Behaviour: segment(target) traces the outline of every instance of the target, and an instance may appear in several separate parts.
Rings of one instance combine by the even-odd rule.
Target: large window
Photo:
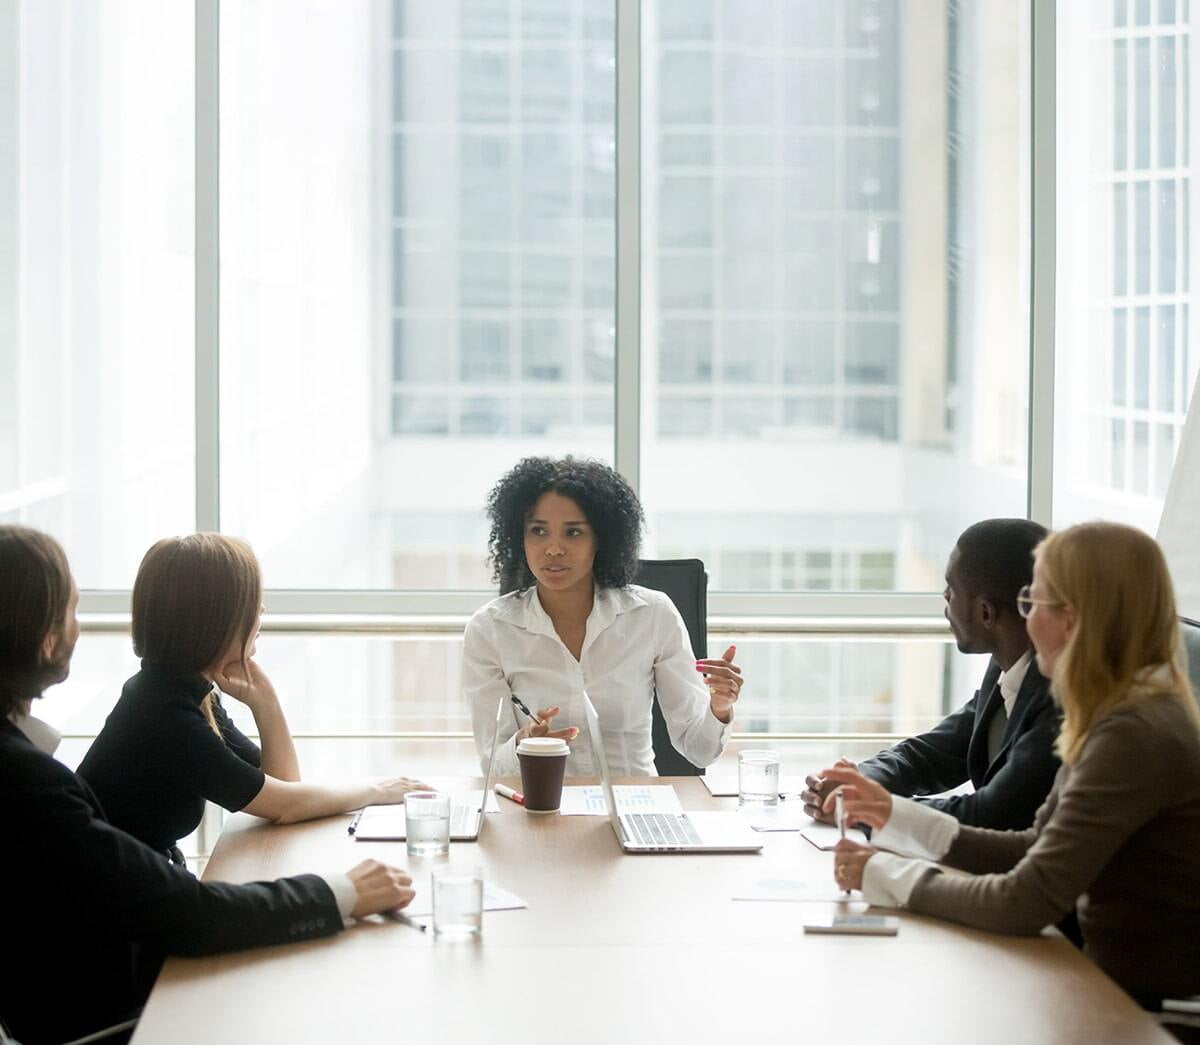
[[[1190,225],[1195,123],[1191,118],[1193,37],[1188,0],[1117,0],[1102,4],[1062,0],[1059,5],[1058,216],[1059,288],[1056,346],[1057,375],[1055,524],[1060,525],[1094,517],[1117,518],[1155,531],[1200,362],[1191,334],[1192,261],[1196,248]]]
[[[83,4],[16,2],[0,5],[0,327],[0,521],[25,523],[52,531],[65,541],[79,585],[89,588],[129,588],[142,553],[157,536],[194,529],[192,372],[193,362],[193,157],[194,45],[192,4],[183,0],[116,0]]]
[[[643,492],[655,547],[665,554],[702,554],[716,589],[876,591],[938,589],[946,553],[958,532],[983,514],[1025,515],[1028,337],[1028,22],[1021,5],[953,2],[705,3],[658,1],[643,4]]]
[[[632,475],[648,512],[647,554],[702,557],[711,577],[712,646],[738,637],[752,685],[741,722],[753,730],[870,732],[912,729],[969,695],[979,665],[952,654],[936,624],[944,561],[959,531],[981,517],[1033,513],[1057,525],[1100,514],[1154,529],[1200,361],[1191,333],[1191,12],[1188,0],[1059,0],[1049,67],[1032,51],[1047,5],[970,0],[152,0],[49,4],[0,4],[0,136],[13,160],[0,166],[0,518],[42,526],[65,539],[90,610],[118,608],[152,539],[209,524],[250,538],[265,565],[270,610],[313,615],[388,611],[406,639],[265,636],[263,656],[279,667],[297,729],[313,734],[459,730],[456,628],[491,593],[482,502],[495,479],[523,455],[576,453],[608,460]],[[94,728],[129,657],[111,640],[81,667],[63,714],[78,731]],[[1032,134],[1052,105],[1057,125],[1055,223],[1030,221],[1039,192]],[[1054,266],[1056,339],[1031,340],[1046,306],[1029,288]],[[639,246],[638,294],[618,293],[617,243]],[[1052,402],[1031,394],[1030,375],[1053,351],[1057,378]],[[803,636],[805,617],[856,617],[835,636]],[[217,255],[195,237],[219,210]],[[219,123],[219,148],[205,135],[206,113]]]
[[[259,0],[221,6],[221,526],[249,537],[258,549],[272,586],[295,588],[487,588],[483,499],[494,480],[524,454],[569,452],[612,459],[614,405],[614,9],[606,0],[514,4],[477,0],[463,3]]]

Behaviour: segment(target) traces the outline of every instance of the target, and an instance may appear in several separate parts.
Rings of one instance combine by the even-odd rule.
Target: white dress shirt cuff
[[[348,875],[344,873],[333,873],[319,876],[329,887],[334,896],[339,912],[342,917],[344,925],[348,927],[353,924],[352,912],[357,902],[357,890]]]
[[[863,869],[862,894],[864,899],[873,906],[893,907],[905,907],[916,884],[930,871],[937,872],[939,868],[931,861],[900,856],[890,853],[879,852],[872,855],[865,864]]]
[[[718,757],[724,750],[731,736],[735,713],[734,709],[730,708],[730,716],[728,724],[721,722],[712,711],[711,706],[708,707],[709,728],[713,736],[713,745],[716,749]]]
[[[872,831],[870,844],[891,851],[939,861],[944,856],[959,833],[960,823],[948,814],[902,797],[893,797],[892,813],[884,827]]]

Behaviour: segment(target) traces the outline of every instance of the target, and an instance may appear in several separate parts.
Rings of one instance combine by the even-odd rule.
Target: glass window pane
[[[1156,368],[1156,395],[1155,408],[1160,411],[1173,412],[1176,404],[1176,367],[1177,349],[1175,337],[1175,312],[1172,306],[1163,306],[1158,309]]]
[[[1176,205],[1175,180],[1164,180],[1158,183],[1158,245],[1157,249],[1158,271],[1158,289],[1160,293],[1172,293],[1176,288],[1176,276],[1178,253],[1176,238]]]
[[[1176,66],[1175,57],[1178,37],[1171,35],[1158,38],[1156,44],[1158,51],[1157,63],[1159,120],[1158,125],[1158,166],[1166,168],[1172,167],[1175,163],[1176,141]]]
[[[940,590],[946,547],[914,549],[913,533],[934,531],[951,541],[988,504],[993,512],[1025,513],[1028,323],[1023,291],[1028,276],[1027,95],[1028,31],[1019,6],[969,1],[941,6],[938,17],[899,2],[718,4],[715,22],[705,6],[646,0],[643,27],[643,228],[649,286],[642,302],[646,328],[658,331],[658,367],[643,367],[643,499],[649,519],[650,547],[721,555],[710,566],[713,590],[744,584],[779,590]],[[738,474],[739,503],[723,511],[683,512],[697,486],[714,474]],[[825,570],[804,570],[799,555],[828,556]],[[681,150],[682,122],[703,148]],[[704,185],[684,198],[684,179]]]
[[[1128,42],[1122,39],[1113,42],[1112,60],[1113,64],[1113,121],[1111,131],[1113,146],[1113,162],[1115,170],[1123,170],[1127,165],[1129,99],[1128,94]]]
[[[488,587],[483,499],[494,481],[524,454],[571,452],[611,460],[613,443],[614,17],[611,0],[428,3],[415,0],[249,0],[221,7],[222,527],[247,537],[261,556],[268,585],[285,588]]]
[[[1187,84],[1191,40],[1190,5],[1159,0],[1118,0],[1110,7],[1064,1],[1057,4],[1057,82],[1074,85],[1057,96],[1056,284],[1054,525],[1061,526],[1098,517],[1117,519],[1154,533],[1197,373],[1187,328],[1194,233],[1190,228],[1190,91]],[[1109,360],[1109,379],[1096,380],[1099,360]],[[1131,144],[1128,164],[1122,142]]]
[[[0,65],[0,260],[0,522],[19,522],[50,531],[63,541],[80,587],[129,588],[147,546],[164,534],[190,532],[195,526],[194,485],[194,10],[186,0],[135,0],[120,4],[51,4],[18,0],[0,6],[0,38],[6,55]]]
[[[1126,345],[1126,325],[1127,321],[1126,310],[1118,309],[1113,311],[1112,338],[1112,405],[1117,406],[1125,405],[1127,380],[1126,372],[1128,363]]]

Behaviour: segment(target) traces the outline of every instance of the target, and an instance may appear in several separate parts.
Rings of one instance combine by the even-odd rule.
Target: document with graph
[[[678,814],[683,811],[674,787],[667,785],[615,785],[614,790],[619,813],[655,813]],[[603,791],[600,785],[590,786],[569,786],[563,788],[560,815],[582,815],[603,816],[607,815]]]

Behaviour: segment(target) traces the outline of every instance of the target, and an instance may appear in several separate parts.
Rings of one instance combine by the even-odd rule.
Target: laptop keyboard
[[[686,815],[655,813],[632,813],[624,815],[622,819],[631,832],[634,841],[640,844],[661,846],[701,845],[702,840]]]

